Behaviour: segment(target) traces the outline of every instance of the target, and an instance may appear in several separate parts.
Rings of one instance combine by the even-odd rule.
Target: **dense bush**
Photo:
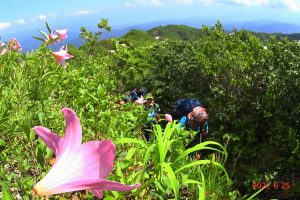
[[[204,27],[199,31],[201,36],[199,40],[190,41],[166,40],[156,42],[146,48],[130,48],[123,49],[114,55],[114,64],[120,68],[120,74],[131,79],[121,78],[117,80],[130,86],[124,88],[129,89],[139,82],[153,93],[165,112],[171,111],[177,98],[196,97],[202,100],[210,115],[210,127],[212,138],[221,142],[223,137],[229,140],[229,159],[228,166],[235,180],[236,185],[243,192],[252,191],[251,184],[255,181],[280,181],[291,182],[295,186],[288,190],[291,196],[298,193],[297,183],[299,180],[298,163],[299,139],[299,57],[299,44],[285,39],[272,38],[268,40],[261,41],[254,35],[246,31],[237,31],[227,34],[219,22],[216,26]],[[283,191],[269,190],[264,192],[265,197],[273,197],[282,193],[284,198],[290,197]]]
[[[237,31],[227,34],[219,22],[214,27],[203,27],[200,31],[201,39],[187,42],[181,41],[164,40],[155,44],[147,50],[147,55],[149,54],[147,67],[142,78],[137,78],[136,81],[141,82],[153,93],[165,112],[171,111],[175,100],[179,98],[192,97],[200,98],[206,106],[210,116],[210,130],[212,138],[220,142],[224,136],[231,139],[228,146],[230,154],[228,165],[235,180],[236,185],[244,192],[253,190],[251,184],[255,181],[272,181],[276,180],[290,182],[295,186],[289,189],[291,196],[300,192],[296,185],[299,180],[299,160],[298,156],[300,135],[299,130],[299,70],[300,48],[298,43],[284,39],[279,40],[274,37],[269,40],[261,41],[254,35],[246,31]],[[265,197],[275,197],[281,193],[283,198],[289,197],[283,190],[268,190],[264,192]]]

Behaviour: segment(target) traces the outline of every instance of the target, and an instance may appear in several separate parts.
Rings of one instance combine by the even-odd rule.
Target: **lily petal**
[[[65,60],[57,60],[57,62],[63,66],[65,68],[66,68],[66,64]]]
[[[67,46],[63,46],[59,51],[53,52],[52,53],[52,54],[55,58],[57,62],[65,67],[66,67],[66,65],[65,60],[68,59],[73,58],[73,55],[67,53]]]
[[[51,187],[53,188],[47,188],[47,190],[37,190],[35,187],[33,190],[35,194],[45,196],[53,194],[57,194],[76,191],[85,190],[92,190],[96,191],[103,190],[109,190],[125,192],[128,191],[135,189],[141,186],[141,184],[140,183],[133,185],[125,185],[118,182],[106,180],[104,179],[99,178],[97,179],[87,179],[74,181],[65,183],[65,184],[57,186],[58,185]]]
[[[104,179],[110,174],[112,170],[114,165],[115,153],[115,146],[112,142],[111,140],[103,140],[101,141],[94,141],[88,142],[83,144],[80,153],[84,158],[83,162],[89,166],[82,170],[82,173],[84,173],[84,177],[81,178],[93,178],[98,177]]]
[[[39,126],[35,126],[34,129],[39,138],[41,138],[50,149],[52,150],[56,157],[60,154],[61,149],[61,145],[63,141],[63,140],[61,137],[54,133],[50,130],[44,127]]]
[[[62,148],[61,150],[63,154],[65,150],[67,154],[67,152],[71,152],[73,151],[75,152],[79,150],[81,146],[82,135],[82,131],[80,123],[78,118],[75,112],[68,108],[63,108],[62,111],[64,115],[66,122],[66,132],[65,137],[62,144]]]
[[[95,196],[99,198],[103,198],[103,190],[91,190],[91,191]]]
[[[67,34],[66,34],[68,30],[69,29],[63,29],[61,30],[57,30],[55,31],[60,38],[60,39],[65,40],[67,38]]]

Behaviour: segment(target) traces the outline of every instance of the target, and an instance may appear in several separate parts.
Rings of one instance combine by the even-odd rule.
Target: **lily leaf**
[[[52,32],[50,27],[48,23],[46,21],[46,26],[49,33],[50,34]]]
[[[45,32],[38,30],[45,38],[45,39],[49,40],[49,37]]]
[[[34,38],[41,41],[45,42],[45,39],[41,38],[42,37],[32,36]]]

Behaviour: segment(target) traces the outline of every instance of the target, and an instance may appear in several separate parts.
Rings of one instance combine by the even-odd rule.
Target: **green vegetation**
[[[191,27],[183,25],[166,25],[168,26],[158,27],[154,28],[148,31],[149,34],[154,37],[159,37],[161,41],[162,40],[164,39],[179,40],[192,40],[199,39],[200,36],[199,31],[198,29]]]
[[[215,26],[196,29],[180,26],[159,27],[146,32],[135,30],[120,38],[98,42],[99,35],[82,28],[82,37],[86,37],[86,43],[80,48],[71,47],[68,52],[75,57],[67,61],[67,69],[58,65],[47,47],[43,45],[34,52],[24,54],[14,51],[9,51],[0,57],[0,175],[2,191],[0,198],[13,199],[20,196],[24,199],[30,199],[33,185],[44,177],[51,167],[49,163],[53,155],[43,142],[35,136],[32,127],[39,125],[47,127],[58,134],[63,135],[64,121],[60,110],[65,107],[72,108],[79,116],[83,129],[83,141],[113,139],[117,149],[114,171],[108,178],[126,184],[142,183],[141,187],[131,192],[125,193],[106,191],[104,195],[105,199],[235,199],[250,198],[268,199],[272,198],[287,199],[296,199],[300,194],[299,153],[300,145],[300,48],[299,44],[286,38],[269,37],[262,41],[250,32],[244,31],[236,31],[232,34],[227,33],[218,22]],[[165,126],[155,125],[150,142],[146,141],[141,130],[145,122],[147,113],[143,108],[130,103],[123,106],[117,104],[124,93],[139,83],[150,91],[160,105],[164,113],[170,112],[173,104],[177,98],[194,97],[201,99],[206,106],[210,119],[210,140],[196,145],[189,149],[184,149],[189,139],[180,137],[184,131],[178,128],[176,121]],[[49,199],[69,199],[81,194],[52,195]],[[199,160],[195,154],[209,149],[211,153]],[[259,182],[271,183],[270,187],[259,192],[263,185],[259,186]],[[108,24],[103,22],[100,28],[108,30]],[[90,193],[83,198],[94,199]],[[154,40],[158,33],[161,39]],[[279,188],[273,188],[276,182]]]
[[[155,38],[150,35],[146,32],[141,30],[132,30],[124,36],[123,35],[124,41],[130,41],[132,46],[145,46],[149,45],[155,41]]]

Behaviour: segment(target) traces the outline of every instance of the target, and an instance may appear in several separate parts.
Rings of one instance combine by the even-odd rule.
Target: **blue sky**
[[[123,27],[156,21],[173,19],[190,18],[199,18],[199,21],[209,19],[225,21],[243,21],[266,20],[271,20],[296,24],[300,24],[300,0],[63,0],[53,0],[49,1],[41,0],[6,0],[1,2],[0,27],[0,35],[40,27],[44,27],[45,20],[57,28],[67,28],[72,25],[85,26],[95,25],[99,22],[101,18],[108,18],[110,24],[114,27]]]

